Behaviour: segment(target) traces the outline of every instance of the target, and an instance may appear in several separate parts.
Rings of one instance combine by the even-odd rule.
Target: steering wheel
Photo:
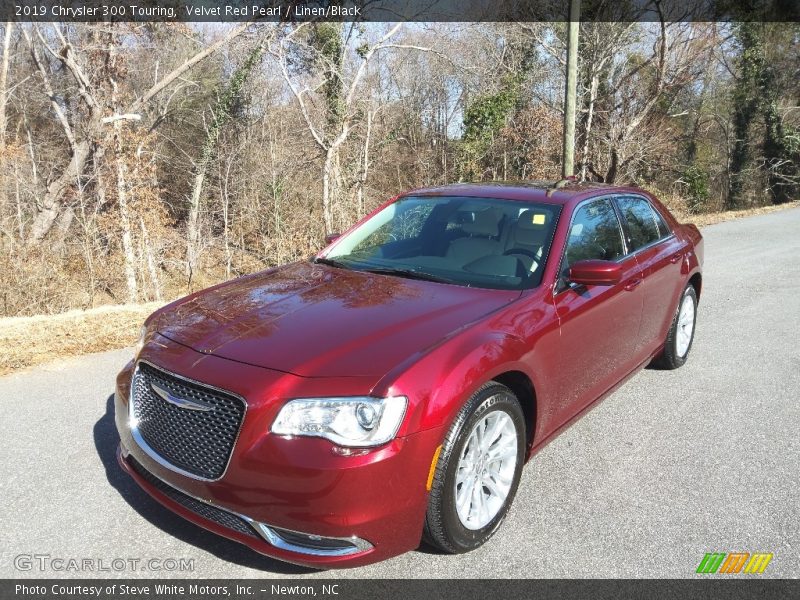
[[[530,250],[522,248],[513,248],[504,252],[503,255],[506,256],[521,255],[529,257],[536,265],[536,270],[539,267],[541,259],[536,253]],[[518,258],[518,264],[522,265],[523,264]],[[531,269],[530,272],[531,272],[535,269]]]
[[[530,250],[521,248],[513,248],[508,250],[503,253],[504,256],[511,255],[517,255],[521,254],[530,257],[538,263],[540,259],[538,258],[536,253]]]

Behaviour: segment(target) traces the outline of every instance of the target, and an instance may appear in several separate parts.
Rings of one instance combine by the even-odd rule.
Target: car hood
[[[244,277],[198,293],[164,308],[149,326],[170,339],[200,352],[306,377],[363,376],[381,376],[402,361],[424,352],[447,336],[518,298],[521,292],[478,289],[347,270],[299,262],[275,270]]]

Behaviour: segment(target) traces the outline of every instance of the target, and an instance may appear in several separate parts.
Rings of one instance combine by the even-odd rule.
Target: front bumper
[[[246,545],[256,551],[281,560],[316,568],[349,567],[371,563],[414,549],[419,545],[427,502],[426,484],[433,454],[444,432],[437,428],[402,437],[360,455],[344,456],[334,453],[331,442],[314,438],[285,438],[269,434],[269,425],[283,402],[265,401],[255,391],[288,389],[299,383],[285,381],[295,377],[206,355],[198,359],[197,354],[182,347],[182,354],[192,353],[191,360],[170,360],[169,369],[244,396],[249,407],[227,471],[218,481],[203,481],[184,476],[153,458],[134,441],[128,421],[128,401],[133,364],[127,366],[118,377],[115,398],[116,423],[120,436],[119,463],[148,494],[172,511],[206,529]],[[166,356],[147,356],[157,363]]]
[[[295,556],[307,557],[301,564],[320,566],[319,560],[347,558],[360,558],[372,552],[375,547],[365,540],[354,536],[344,538],[322,537],[315,534],[286,530],[254,520],[245,515],[217,506],[202,499],[194,497],[151,474],[120,444],[117,451],[117,459],[122,468],[149,494],[163,505],[187,519],[218,534],[243,543],[262,553],[293,562],[299,562]],[[271,550],[264,550],[261,542],[266,542]],[[288,553],[284,557],[281,552]]]

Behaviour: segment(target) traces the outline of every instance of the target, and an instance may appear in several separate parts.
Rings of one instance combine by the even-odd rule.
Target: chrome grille
[[[139,362],[133,378],[131,398],[132,433],[142,448],[169,467],[192,477],[210,480],[218,479],[223,475],[228,463],[243,420],[246,406],[244,400],[232,394],[170,374],[144,362]],[[191,410],[185,404],[201,406],[203,410]]]

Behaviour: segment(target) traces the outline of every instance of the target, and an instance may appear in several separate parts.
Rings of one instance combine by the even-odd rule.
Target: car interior
[[[532,205],[506,201],[490,203],[482,199],[476,200],[465,199],[458,203],[435,207],[411,224],[408,215],[395,217],[389,230],[376,232],[357,246],[352,255],[372,262],[388,260],[400,262],[407,266],[428,271],[464,274],[469,278],[481,280],[504,280],[502,287],[516,287],[539,277],[542,263],[548,249],[559,207],[547,205]]]
[[[445,254],[446,258],[467,271],[502,273],[508,276],[520,276],[536,271],[543,255],[544,246],[547,241],[552,213],[541,209],[522,209],[516,215],[504,213],[492,208],[479,211],[457,211],[457,217],[463,221],[460,228],[453,228],[454,235],[461,235],[449,242]]]

